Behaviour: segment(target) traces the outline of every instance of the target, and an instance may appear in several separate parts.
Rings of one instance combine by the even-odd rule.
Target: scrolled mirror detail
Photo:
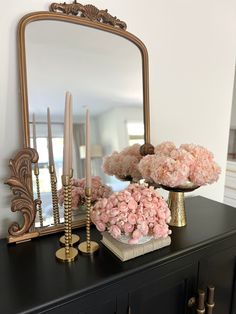
[[[120,20],[115,16],[113,16],[109,14],[107,9],[105,10],[100,10],[94,6],[90,4],[86,5],[83,5],[74,1],[75,2],[71,4],[63,3],[52,3],[50,6],[50,11],[53,12],[61,12],[67,14],[77,15],[82,18],[87,18],[91,21],[95,22],[100,22],[106,24],[126,30],[127,26],[125,22]]]

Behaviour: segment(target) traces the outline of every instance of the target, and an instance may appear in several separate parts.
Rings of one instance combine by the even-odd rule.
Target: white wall
[[[232,129],[236,129],[236,65],[235,67],[235,71],[234,82],[233,97],[232,102],[231,117],[231,121],[230,125]]]
[[[148,48],[150,60],[151,130],[151,137],[154,144],[169,139],[179,144],[183,142],[192,142],[202,144],[214,152],[216,159],[223,169],[220,181],[213,186],[199,189],[199,193],[213,199],[222,201],[223,197],[225,168],[233,84],[234,67],[236,48],[236,0],[150,0],[146,2],[139,0],[92,0],[93,4],[101,8],[108,8],[111,13],[126,21],[128,25],[128,30],[142,39]],[[14,151],[22,146],[21,118],[20,105],[18,99],[18,87],[16,41],[16,28],[20,17],[29,12],[43,10],[47,10],[50,1],[42,0],[14,0],[4,2],[4,9],[1,14],[0,21],[0,42],[1,46],[0,81],[1,90],[0,97],[1,118],[0,129],[0,171],[1,183],[9,174],[7,164]],[[9,220],[14,218],[15,214],[10,213],[10,195],[8,187],[0,184],[0,235],[4,237]]]

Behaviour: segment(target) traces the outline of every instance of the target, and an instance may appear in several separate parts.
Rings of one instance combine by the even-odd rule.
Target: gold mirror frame
[[[25,40],[25,29],[28,24],[35,21],[44,20],[51,20],[62,21],[90,27],[112,33],[127,39],[136,45],[140,51],[142,56],[143,99],[144,137],[145,144],[150,144],[150,123],[149,100],[149,79],[148,56],[147,49],[141,40],[134,35],[126,31],[126,23],[109,14],[107,10],[100,10],[92,5],[83,5],[76,2],[70,4],[62,3],[64,4],[52,3],[50,6],[50,12],[42,11],[30,13],[24,16],[20,21],[18,25],[18,49],[19,67],[20,89],[20,96],[22,108],[24,148],[18,152],[14,158],[10,160],[11,177],[5,182],[12,187],[13,194],[17,195],[17,200],[13,198],[11,207],[12,211],[19,211],[23,216],[23,225],[21,226],[14,222],[8,229],[9,234],[8,242],[18,242],[27,240],[31,238],[65,230],[63,224],[55,226],[34,229],[33,225],[36,213],[36,203],[33,199],[32,174],[32,170],[31,163],[37,162],[38,158],[37,152],[30,147],[29,121],[28,98],[26,61]],[[87,220],[72,223],[74,227],[84,226]],[[144,151],[150,149],[149,145],[143,145]],[[25,210],[25,196],[27,193],[27,210]],[[27,160],[27,167],[25,167],[25,160]],[[18,166],[11,166],[16,164]]]

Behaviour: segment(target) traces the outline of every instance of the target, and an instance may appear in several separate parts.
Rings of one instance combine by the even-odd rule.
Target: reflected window
[[[52,223],[52,217],[51,213],[52,209],[51,191],[50,176],[48,166],[48,141],[47,137],[39,137],[36,139],[37,147],[37,151],[39,155],[38,168],[39,166],[39,180],[41,199],[43,205],[44,211],[43,210],[44,221],[49,224]],[[63,151],[63,138],[61,137],[52,139],[53,144],[53,148],[55,167],[57,175],[57,178],[60,178],[62,174],[63,160],[62,161]],[[37,197],[36,180],[34,173],[32,177],[33,179],[33,183],[34,199],[38,198]],[[57,185],[57,189],[61,188],[61,180],[58,180]],[[31,147],[33,147],[33,140],[31,137]],[[36,226],[38,222],[38,216],[36,220]]]
[[[129,146],[133,145],[134,144],[138,144],[143,145],[144,143],[144,127],[143,122],[127,122],[127,128],[128,136]]]

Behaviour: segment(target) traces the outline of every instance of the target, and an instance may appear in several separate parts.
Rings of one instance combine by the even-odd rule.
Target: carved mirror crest
[[[12,200],[12,210],[21,212],[24,218],[21,226],[15,223],[9,228],[9,242],[15,242],[50,233],[64,230],[62,215],[63,206],[59,207],[59,223],[54,224],[53,215],[50,175],[48,167],[47,128],[47,108],[50,108],[51,116],[55,165],[57,176],[57,190],[60,189],[60,180],[62,164],[64,99],[65,91],[70,90],[73,96],[73,157],[74,179],[80,179],[84,177],[84,125],[85,109],[89,108],[91,113],[92,139],[92,170],[94,176],[99,176],[103,182],[114,190],[119,190],[127,184],[105,175],[101,170],[102,158],[116,150],[120,151],[125,147],[137,142],[141,144],[150,142],[149,119],[148,60],[147,48],[137,37],[126,31],[127,26],[125,22],[113,16],[106,10],[100,10],[92,5],[85,5],[75,2],[71,4],[62,4],[54,3],[50,4],[50,12],[36,12],[28,14],[21,19],[18,28],[18,42],[19,64],[23,124],[24,148],[10,162],[11,178],[5,182],[10,185],[16,197]],[[85,216],[80,208],[74,215],[73,227],[78,227],[85,224]],[[36,128],[36,140],[37,152],[33,148],[33,137]],[[40,197],[41,201],[33,201]]]

